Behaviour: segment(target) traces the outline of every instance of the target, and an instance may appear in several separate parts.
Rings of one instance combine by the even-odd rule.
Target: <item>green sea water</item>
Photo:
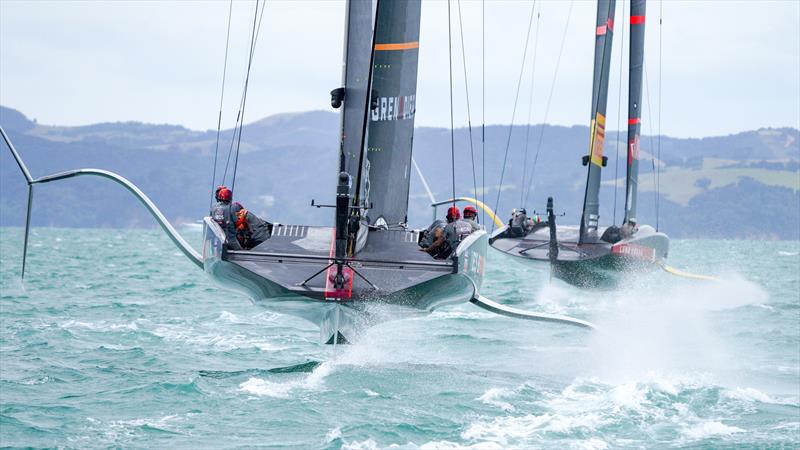
[[[720,277],[719,283],[697,282],[660,272],[629,277],[618,290],[597,292],[580,290],[550,279],[546,267],[531,267],[489,250],[484,296],[521,308],[576,316],[597,323],[599,332],[498,317],[467,304],[440,310],[426,317],[388,322],[367,330],[352,346],[322,346],[316,326],[296,318],[265,311],[240,295],[220,289],[177,251],[168,239],[156,230],[33,229],[26,282],[19,282],[22,230],[15,228],[0,228],[0,446],[66,447],[219,448],[244,447],[346,449],[397,448],[712,448],[725,447],[794,448],[800,446],[800,242],[673,241],[669,263],[680,269]],[[182,230],[190,242],[200,244],[199,230]],[[269,370],[311,362],[294,370]]]

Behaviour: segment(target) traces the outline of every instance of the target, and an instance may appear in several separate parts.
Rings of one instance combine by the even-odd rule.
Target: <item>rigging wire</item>
[[[643,59],[643,69],[645,81],[645,87],[648,112],[648,118],[650,149],[652,169],[653,179],[653,186],[655,210],[658,211],[658,194],[656,173],[655,154],[655,148],[652,124],[652,112],[649,89],[649,78],[647,72],[647,61],[646,56]]]
[[[657,157],[660,163],[661,161],[661,137],[662,133],[661,129],[662,109],[662,36],[663,14],[663,0],[659,0],[659,54],[658,77],[658,125],[657,150],[658,154]],[[660,166],[656,173],[656,231],[659,230],[660,189]]]
[[[455,207],[456,202],[455,173],[454,129],[453,118],[453,87],[452,64],[452,43],[451,20],[451,2],[448,0],[447,4],[448,10],[448,40],[449,84],[450,114],[451,159],[452,179],[452,191],[453,207]]]
[[[522,63],[516,91],[514,104],[512,112],[511,122],[509,126],[509,131],[505,149],[503,162],[498,190],[496,198],[494,211],[498,212],[500,197],[502,189],[512,134],[521,85],[524,72],[528,46],[530,39],[530,33],[531,31],[536,3],[534,0],[532,4],[531,10],[523,53]],[[492,230],[494,230],[495,225],[493,220]]]
[[[549,93],[538,141],[530,176],[528,179],[528,186],[525,191],[526,192],[524,202],[527,203],[529,194],[535,186],[534,182],[537,164],[543,140],[544,133],[555,88],[563,52],[565,44],[574,3],[574,0],[571,0],[568,12],[565,26],[561,41],[559,52],[556,63],[554,74]]]
[[[466,102],[468,121],[468,127],[470,150],[473,180],[473,191],[475,196],[477,197],[477,179],[475,167],[475,163],[471,117],[471,110],[470,105],[468,84],[467,69],[465,51],[465,47],[460,0],[457,0],[459,26],[461,42],[461,49],[464,75],[465,91]]]
[[[216,174],[218,158],[219,139],[220,137],[222,111],[225,87],[227,68],[227,64],[229,45],[230,29],[232,13],[233,0],[230,0],[228,21],[227,22],[226,43],[223,72],[218,119],[218,125],[216,135],[213,170],[212,175],[211,192],[215,192]],[[213,196],[210,199],[210,208],[213,204]]]
[[[236,142],[237,133],[239,132],[240,121],[242,117],[242,109],[244,97],[244,91],[246,87],[246,81],[242,87],[242,95],[239,102],[238,110],[233,130],[226,160],[225,168],[223,173],[222,182],[224,184],[226,179],[231,159],[234,149],[234,145]],[[248,57],[248,62],[253,52],[252,41],[251,37],[251,45]],[[254,20],[258,13],[258,0],[256,3],[256,8],[254,12]],[[250,33],[256,32],[255,23]]]
[[[540,30],[541,3],[540,2],[537,17],[537,21],[536,32],[534,38],[534,43],[531,76],[531,86],[529,99],[526,131],[525,138],[525,145],[523,166],[523,175],[520,192],[520,205],[524,207],[525,203],[524,202],[526,181],[529,144],[529,138],[531,126],[531,116],[533,107],[533,103],[535,83],[535,73],[537,54],[539,29]]]
[[[234,162],[234,166],[232,176],[231,191],[233,191],[235,187],[236,177],[237,173],[241,139],[243,128],[245,110],[250,76],[256,41],[260,30],[261,21],[266,5],[266,0],[265,0],[262,6],[257,25],[255,16],[254,15],[253,31],[254,29],[251,39],[251,45],[242,100],[241,119],[236,147],[236,154]],[[256,0],[256,12],[258,12],[259,0]]]
[[[620,54],[620,69],[618,94],[617,129],[616,147],[615,166],[614,189],[613,216],[612,215],[613,225],[616,225],[616,221],[618,188],[618,179],[620,144],[620,128],[621,101],[623,78],[624,49],[625,24],[625,0],[622,0],[622,28],[620,40],[621,45]]]
[[[486,169],[485,156],[485,0],[482,0],[482,56],[481,60],[482,66],[482,99],[481,103],[482,107],[482,121],[481,132],[482,154],[482,183],[481,195],[482,203],[485,204],[486,184],[486,178],[485,173]],[[486,212],[484,208],[482,208],[482,223],[486,224]]]
[[[244,104],[248,85],[250,66],[255,50],[255,43],[257,43],[260,33],[260,29],[263,17],[264,8],[262,7],[261,15],[259,16],[257,29],[255,26],[255,19],[258,14],[258,0],[254,14],[254,21],[255,39],[251,38],[251,45],[248,58],[248,65],[242,89],[242,95],[239,102],[239,107],[228,151],[225,168],[223,176],[223,184],[227,177],[227,173],[229,168],[231,157],[234,151],[234,146],[237,142],[237,136],[241,135],[244,117]],[[266,1],[263,6],[266,7]],[[238,153],[238,146],[236,150]]]

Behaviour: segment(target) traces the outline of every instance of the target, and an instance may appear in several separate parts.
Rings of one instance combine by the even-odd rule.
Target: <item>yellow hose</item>
[[[667,272],[674,275],[692,279],[718,282],[721,281],[720,279],[715,277],[690,273],[681,271],[665,264],[661,267]]]
[[[449,199],[445,202],[467,202],[472,203],[479,207],[488,214],[491,219],[493,220],[497,227],[501,227],[505,225],[495,214],[489,207],[479,200],[469,197],[459,197],[455,199]]]

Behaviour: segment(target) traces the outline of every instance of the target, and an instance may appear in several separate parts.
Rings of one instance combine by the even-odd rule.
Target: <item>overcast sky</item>
[[[185,2],[59,1],[55,2],[0,0],[0,102],[46,124],[74,125],[127,120],[177,124],[200,130],[216,128],[225,46],[229,1]],[[659,82],[661,77],[662,132],[674,136],[711,136],[770,126],[800,127],[800,1],[691,1],[648,2],[646,44],[646,66],[650,104],[645,93],[644,132],[657,131]],[[344,2],[330,1],[268,1],[255,58],[247,107],[247,122],[275,113],[319,109],[330,110],[328,92],[341,84]],[[530,123],[548,123],[567,125],[588,124],[591,92],[595,5],[593,1],[539,0],[536,7],[541,19],[535,20],[516,123],[528,122],[528,105],[532,105]],[[498,1],[485,1],[486,123],[510,123],[532,1]],[[416,125],[449,126],[447,1],[423,0]],[[223,127],[231,127],[235,118],[235,106],[241,92],[255,1],[234,1]],[[481,1],[461,0],[473,126],[481,123]],[[627,67],[620,51],[623,11],[627,28],[628,3],[618,0],[607,128],[616,130],[622,60],[624,94]],[[456,125],[466,124],[467,116],[458,22],[458,3],[452,3]],[[566,39],[549,111],[546,106],[565,29]],[[627,103],[623,94],[621,119],[624,125]],[[663,68],[659,77],[659,33]],[[663,9],[663,27],[658,26],[659,9]],[[533,78],[533,102],[528,101]],[[536,50],[535,72],[530,69]]]

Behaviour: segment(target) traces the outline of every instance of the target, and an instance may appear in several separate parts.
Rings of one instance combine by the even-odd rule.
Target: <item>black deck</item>
[[[501,252],[525,260],[543,263],[552,262],[553,275],[569,283],[580,287],[615,286],[619,278],[618,273],[644,269],[653,269],[666,258],[669,246],[669,237],[648,226],[643,226],[632,236],[613,243],[601,240],[595,235],[590,236],[587,242],[578,244],[579,230],[578,226],[558,226],[556,235],[558,243],[558,254],[554,261],[550,261],[550,243],[549,228],[542,225],[524,237],[513,237],[508,235],[505,227],[495,232],[490,241],[490,245]],[[600,228],[597,232],[601,237],[606,228]]]
[[[545,226],[540,226],[523,238],[517,237],[510,237],[504,234],[502,228],[500,233],[496,233],[490,240],[490,245],[496,249],[512,255],[538,260],[549,261],[549,229]],[[578,245],[579,228],[574,226],[558,226],[557,231],[557,238],[559,245],[558,261],[574,261],[597,258],[610,253],[612,244],[596,239]],[[604,228],[597,231],[602,234]]]
[[[334,230],[330,227],[318,227],[285,225],[275,229],[271,238],[250,251],[227,251],[223,259],[264,278],[268,279],[293,292],[311,296],[322,297],[332,289],[328,277],[328,270],[324,270],[332,261]],[[417,243],[418,233],[414,231],[398,230],[370,230],[364,247],[349,263],[357,273],[352,273],[352,294],[354,298],[387,294],[405,289],[447,274],[454,272],[453,262],[448,260],[436,260],[426,253],[420,251]]]

